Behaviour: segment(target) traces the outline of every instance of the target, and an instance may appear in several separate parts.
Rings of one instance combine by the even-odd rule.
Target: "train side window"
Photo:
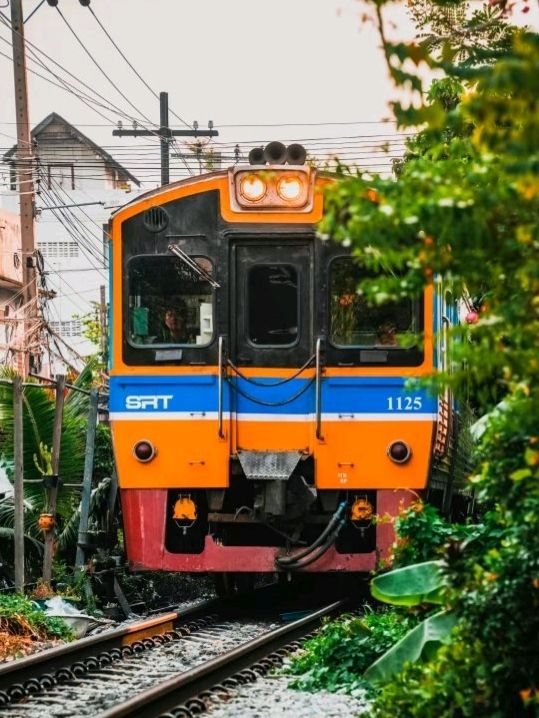
[[[160,346],[208,345],[213,337],[213,291],[208,281],[202,278],[180,259],[176,257],[166,256],[135,256],[128,262],[128,340],[131,345],[145,347],[149,344]],[[206,257],[192,257],[208,274],[212,274],[212,262]]]
[[[366,278],[373,279],[373,273],[360,266],[350,257],[334,258],[330,265],[330,290],[329,303],[330,325],[330,340],[335,347],[382,347],[389,349],[410,346],[410,335],[414,335],[420,330],[420,315],[418,303],[409,298],[376,306],[369,305],[361,293],[361,281]]]
[[[298,275],[295,267],[285,264],[274,264],[270,265],[257,265],[250,268],[247,284],[248,297],[247,302],[247,330],[249,341],[258,346],[281,346],[294,344],[298,340],[299,310]]]

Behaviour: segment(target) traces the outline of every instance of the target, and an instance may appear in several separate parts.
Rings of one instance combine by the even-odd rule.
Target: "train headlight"
[[[266,183],[259,177],[255,175],[247,175],[241,179],[240,186],[240,193],[242,197],[251,202],[256,202],[261,200],[265,196],[267,189]]]
[[[412,452],[411,447],[404,441],[400,440],[396,440],[391,443],[388,448],[387,453],[390,459],[396,463],[403,464],[407,462],[411,458]]]
[[[155,446],[148,440],[141,440],[136,442],[133,448],[133,453],[136,459],[142,463],[146,463],[152,460],[156,456],[157,452]]]
[[[297,166],[292,171],[281,165],[264,168],[247,170],[241,166],[230,168],[229,172],[231,209],[236,212],[240,211],[286,213],[292,210],[304,213],[310,212],[314,205],[314,191],[315,173],[308,166]]]
[[[299,177],[293,176],[286,176],[279,179],[277,186],[277,192],[282,199],[286,201],[292,201],[296,200],[301,196],[303,185]]]

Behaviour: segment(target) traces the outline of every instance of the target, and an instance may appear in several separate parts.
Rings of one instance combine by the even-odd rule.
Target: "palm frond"
[[[43,543],[30,534],[26,533],[24,535],[25,540],[31,544],[37,551],[41,553],[43,549]],[[0,526],[0,539],[8,539],[12,542],[14,539],[14,529],[10,527]]]
[[[105,521],[108,505],[108,498],[111,479],[107,477],[101,480],[91,493],[89,513],[90,522],[96,524],[98,528],[104,528]],[[70,517],[65,523],[62,530],[58,536],[59,548],[63,551],[76,545],[80,516],[81,505],[79,504]]]

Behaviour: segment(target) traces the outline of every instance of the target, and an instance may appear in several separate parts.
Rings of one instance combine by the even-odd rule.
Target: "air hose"
[[[342,518],[333,532],[319,548],[302,560],[287,565],[285,569],[292,571],[301,569],[313,563],[326,553],[331,546],[333,546],[340,531],[346,522],[346,518]]]
[[[323,555],[334,541],[338,532],[340,531],[344,522],[343,514],[347,506],[347,502],[343,501],[339,505],[336,511],[328,524],[324,530],[311,545],[290,556],[281,556],[276,558],[276,563],[279,567],[286,568],[293,568],[296,563],[301,559],[308,557],[319,547],[323,544],[325,550],[318,555]],[[328,544],[326,547],[326,539],[330,539]]]

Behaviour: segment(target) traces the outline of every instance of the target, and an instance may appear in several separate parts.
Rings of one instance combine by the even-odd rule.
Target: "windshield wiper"
[[[220,288],[220,284],[204,269],[192,258],[184,251],[175,245],[169,245],[168,249],[182,261],[200,277],[209,283],[214,288]]]

